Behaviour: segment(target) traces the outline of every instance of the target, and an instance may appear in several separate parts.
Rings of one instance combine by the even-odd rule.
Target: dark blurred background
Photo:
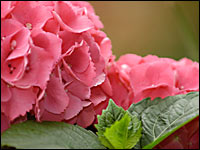
[[[144,56],[148,54],[152,54],[157,55],[160,57],[169,57],[177,60],[183,57],[187,57],[195,61],[199,61],[199,1],[180,1],[176,2],[172,1],[145,1],[89,1],[94,8],[96,13],[100,18],[104,25],[104,29],[103,30],[108,36],[111,39],[113,48],[112,47],[113,54],[117,56],[118,59],[120,55],[128,53],[134,53],[138,55]]]

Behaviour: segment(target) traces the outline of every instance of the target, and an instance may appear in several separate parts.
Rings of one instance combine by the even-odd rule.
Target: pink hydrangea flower
[[[94,120],[96,114],[94,105],[97,105],[91,99],[92,88],[102,84],[106,77],[105,67],[112,55],[111,48],[111,42],[104,32],[100,31],[103,25],[94,11],[92,7],[88,2],[52,1],[43,2],[41,1],[9,1],[5,2],[1,2],[1,44],[1,99],[1,110],[3,130],[7,129],[10,125],[18,120],[26,119],[26,113],[29,112],[36,117],[37,121],[64,121],[72,124],[76,123],[83,127],[91,125]]]
[[[179,90],[179,92],[184,94],[185,93],[195,91],[199,91],[199,63],[195,62],[192,62],[190,59],[184,58],[178,61],[178,62],[173,65],[175,65],[176,73],[176,86]]]
[[[134,95],[134,101],[135,103],[147,97],[151,97],[151,99],[158,97],[165,98],[163,97],[171,96],[182,93],[186,93],[190,91],[199,91],[199,64],[190,60],[185,58],[179,61],[174,60],[169,58],[160,58],[156,56],[152,55],[148,55],[142,58],[142,57],[134,55],[126,55],[121,57],[117,62],[120,66],[127,65],[126,68],[129,68],[126,73],[126,74],[130,80],[131,85]],[[131,59],[136,61],[132,61],[132,64],[128,63]],[[184,90],[180,88],[182,86],[182,88],[185,86]],[[190,82],[188,80],[190,76]],[[186,70],[187,74],[184,73]],[[184,72],[182,71],[184,67]]]
[[[114,100],[117,105],[121,106],[127,110],[132,103],[136,103],[140,101],[145,98],[150,97],[152,100],[157,97],[166,98],[164,97],[180,94],[184,94],[193,91],[199,91],[199,63],[193,61],[186,58],[184,58],[178,61],[168,58],[160,58],[156,56],[152,55],[148,55],[144,57],[139,56],[134,54],[127,54],[120,57],[118,61],[115,62],[114,60],[110,61],[107,66],[107,76],[105,82],[99,86],[95,87],[95,91],[92,96],[94,101],[98,104],[95,110],[97,114],[101,114],[102,109],[105,109],[107,105],[110,98]]]

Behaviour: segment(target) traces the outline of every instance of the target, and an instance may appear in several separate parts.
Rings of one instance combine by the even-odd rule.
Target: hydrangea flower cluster
[[[122,56],[116,62],[111,50],[111,42],[104,32],[100,31],[103,25],[88,2],[50,1],[2,1],[1,4],[1,131],[6,130],[11,124],[27,120],[27,112],[35,117],[37,121],[62,121],[73,124],[77,124],[85,128],[94,123],[97,114],[101,114],[102,109],[106,108],[109,99],[112,98],[116,104],[127,110],[132,103],[136,103],[147,97],[151,97],[151,99],[158,97],[162,98],[179,94],[183,94],[193,91],[199,91],[199,63],[184,58],[178,61],[168,58],[160,58],[156,56],[150,55],[143,57],[132,54],[127,54]]]
[[[104,83],[96,87],[96,93],[101,93],[101,97],[107,100],[100,102],[96,109],[97,114],[101,114],[101,110],[106,108],[109,99],[112,98],[117,105],[121,106],[127,110],[132,103],[136,103],[148,97],[152,100],[157,97],[164,98],[168,96],[172,96],[180,94],[184,94],[195,91],[199,91],[199,63],[186,58],[181,59],[178,61],[168,58],[160,58],[156,56],[152,55],[148,55],[144,57],[139,56],[134,54],[127,54],[120,57],[118,61],[111,60],[107,66],[107,75],[106,79]]]
[[[111,48],[111,42],[104,32],[99,30],[104,27],[95,13],[91,5],[87,2],[49,1],[2,1],[1,4],[1,129],[2,131],[8,128],[10,124],[26,120],[28,112],[36,117],[37,121],[65,121],[73,124],[76,123],[83,127],[89,126],[94,120],[95,114],[93,101],[90,100],[92,88],[103,83],[105,79],[105,67],[112,55]]]

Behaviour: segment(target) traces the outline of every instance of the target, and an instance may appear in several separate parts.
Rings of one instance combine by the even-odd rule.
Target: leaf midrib
[[[161,116],[158,116],[155,123],[154,122],[153,131],[153,136],[154,140],[153,141],[157,140],[164,132],[178,120],[184,116],[185,115],[189,114],[190,112],[190,111],[186,113],[185,114],[185,109],[187,105],[185,105],[183,110],[184,110],[182,115],[180,116],[171,123],[170,124],[170,125],[163,130],[156,138],[155,134],[154,130],[155,132],[155,128],[156,122],[159,120],[157,119]],[[188,104],[192,103],[192,101],[190,101],[186,104]],[[192,110],[195,111],[199,109],[197,109]]]

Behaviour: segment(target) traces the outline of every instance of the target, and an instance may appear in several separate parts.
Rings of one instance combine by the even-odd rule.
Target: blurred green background
[[[112,42],[112,47],[113,54],[117,56],[118,59],[120,55],[128,53],[134,53],[138,55],[144,56],[148,54],[152,54],[157,55],[160,57],[169,57],[177,60],[183,57],[186,57],[199,62],[199,1],[176,1],[178,2],[170,1],[103,1],[89,1],[94,8],[96,13],[100,18],[104,25],[103,31],[108,35]]]

